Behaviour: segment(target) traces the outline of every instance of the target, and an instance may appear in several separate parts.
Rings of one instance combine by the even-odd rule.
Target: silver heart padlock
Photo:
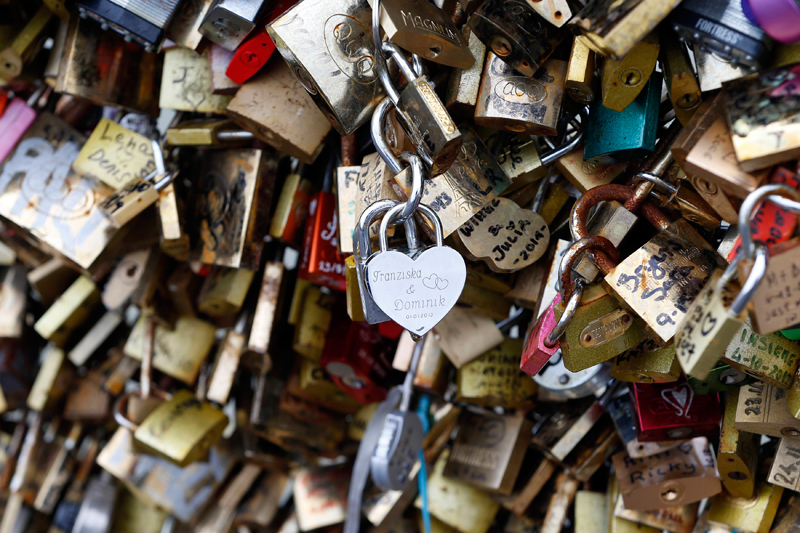
[[[405,208],[407,204],[401,203],[389,210],[381,222],[379,234],[380,250],[367,261],[366,270],[368,289],[376,305],[391,319],[416,336],[424,335],[439,323],[457,303],[466,282],[466,268],[464,260],[458,252],[443,244],[443,232],[441,222],[435,212],[426,205],[419,204],[417,210],[434,225],[436,244],[411,257],[397,250],[389,250],[387,232],[389,226]]]

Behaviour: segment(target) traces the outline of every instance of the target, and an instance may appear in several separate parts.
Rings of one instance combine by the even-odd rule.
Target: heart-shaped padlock
[[[434,224],[436,244],[413,257],[396,250],[388,250],[387,232],[389,225],[405,208],[405,204],[399,204],[390,210],[382,219],[379,233],[380,251],[370,258],[366,266],[368,288],[377,306],[390,318],[413,334],[419,336],[425,334],[438,324],[455,305],[462,292],[466,279],[466,268],[464,260],[459,253],[443,244],[443,235],[441,222],[433,210],[421,203],[417,209]]]

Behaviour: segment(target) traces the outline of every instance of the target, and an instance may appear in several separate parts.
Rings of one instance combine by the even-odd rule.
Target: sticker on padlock
[[[388,249],[388,239],[386,233],[389,226],[411,204],[399,204],[390,209],[381,221],[380,240],[380,252],[372,255],[366,262],[365,269],[367,287],[376,304],[387,316],[417,336],[424,335],[440,322],[455,304],[466,282],[466,268],[463,258],[454,250],[444,245],[441,224],[435,212],[421,203],[417,208],[425,217],[433,223],[436,230],[436,245],[411,256],[399,251]],[[409,249],[415,249],[413,242],[409,242]]]

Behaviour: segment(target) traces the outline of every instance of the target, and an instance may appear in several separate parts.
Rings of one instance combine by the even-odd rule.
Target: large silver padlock
[[[353,233],[353,255],[355,260],[356,272],[364,318],[370,324],[377,324],[391,319],[381,310],[372,298],[367,286],[365,269],[368,259],[373,255],[371,241],[369,237],[369,227],[377,218],[399,204],[396,200],[384,199],[371,204],[362,214],[357,223]],[[408,245],[407,253],[412,255],[420,249],[415,226],[410,217],[405,225]]]
[[[397,109],[397,117],[413,146],[431,172],[432,176],[437,176],[448,170],[458,155],[462,142],[461,134],[440,99],[426,79],[415,71],[397,46],[389,42],[384,42],[382,46],[384,53],[389,55],[399,67],[401,72],[408,82],[401,93],[396,89],[386,69],[381,70],[380,79],[390,99]]]
[[[424,335],[439,323],[457,303],[466,282],[466,267],[463,257],[453,249],[443,244],[443,235],[441,222],[433,210],[424,204],[419,204],[415,209],[434,225],[436,243],[410,256],[397,249],[389,250],[387,232],[390,224],[403,213],[409,204],[404,203],[393,206],[382,219],[379,233],[380,251],[370,257],[366,264],[367,287],[376,305],[392,320],[406,329],[415,337]]]

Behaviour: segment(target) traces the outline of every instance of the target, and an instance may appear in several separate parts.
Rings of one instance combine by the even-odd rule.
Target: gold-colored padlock
[[[735,497],[724,492],[712,498],[709,502],[708,523],[717,523],[733,528],[737,531],[749,531],[761,533],[769,533],[783,494],[783,487],[761,482],[755,486],[755,494],[751,497]]]
[[[728,392],[720,436],[720,443],[718,449],[718,465],[721,481],[726,491],[734,497],[748,499],[752,497],[754,492],[756,471],[758,463],[759,444],[760,438],[756,434],[738,430],[734,427],[739,397],[739,388],[733,388]]]
[[[786,391],[782,389],[757,381],[740,387],[734,427],[738,430],[776,437],[800,438],[800,420],[793,417],[786,403]]]
[[[522,349],[523,340],[506,338],[502,344],[460,367],[456,379],[458,389],[457,396],[460,401],[478,405],[503,406],[507,408],[520,408],[525,405],[529,405],[538,388],[531,378],[519,370],[519,355]]]
[[[88,276],[80,276],[39,319],[34,326],[35,331],[45,339],[60,347],[65,345],[74,331],[89,317],[100,300],[100,294],[94,282]]]
[[[158,103],[160,108],[191,112],[220,114],[225,114],[226,107],[231,100],[231,96],[214,95],[211,86],[211,73],[208,58],[208,52],[200,54],[192,50],[180,47],[165,50],[161,89]]]
[[[686,45],[678,39],[668,38],[662,40],[659,59],[670,98],[677,118],[684,126],[688,125],[694,113],[702,101],[702,94],[691,63]]]
[[[800,361],[800,349],[796,342],[790,340],[778,333],[774,333],[767,335],[760,335],[754,331],[750,319],[746,318],[745,322],[736,333],[726,349],[722,360],[733,367],[755,377],[765,383],[781,389],[789,389]]]
[[[577,102],[586,104],[592,102],[595,97],[595,52],[591,50],[585,41],[587,38],[581,35],[575,37],[572,47],[567,72],[565,86],[568,96]]]
[[[446,108],[453,116],[474,116],[475,108],[478,102],[479,89],[487,51],[485,46],[468,25],[464,25],[462,29],[463,38],[468,44],[470,52],[475,59],[474,65],[466,69],[454,69],[449,79],[444,102]]]
[[[660,49],[658,31],[653,31],[641,40],[621,59],[606,58],[603,63],[601,77],[601,92],[603,106],[618,112],[622,112],[632,103],[645,87],[655,67]]]
[[[800,476],[798,476],[798,466],[800,466],[800,442],[792,438],[781,438],[772,465],[769,475],[768,482],[788,489],[797,492],[800,487]]]
[[[680,377],[681,367],[675,353],[675,345],[664,348],[659,347],[652,341],[647,339],[637,346],[617,356],[613,363],[611,376],[622,381],[644,383],[663,383],[676,381]]]
[[[237,314],[242,307],[255,275],[253,271],[237,268],[215,267],[205,281],[199,295],[196,308],[201,312],[213,317],[229,317]]]
[[[67,392],[74,375],[75,371],[70,362],[66,360],[66,356],[63,350],[52,344],[48,344],[44,349],[43,360],[27,398],[27,406],[32,410],[41,412],[50,410],[56,406],[59,401]]]
[[[311,285],[306,290],[302,298],[302,305],[300,319],[296,326],[292,348],[299,354],[315,361],[319,361],[325,344],[325,338],[333,316],[333,308],[337,298],[329,292],[324,292],[319,286]]]

